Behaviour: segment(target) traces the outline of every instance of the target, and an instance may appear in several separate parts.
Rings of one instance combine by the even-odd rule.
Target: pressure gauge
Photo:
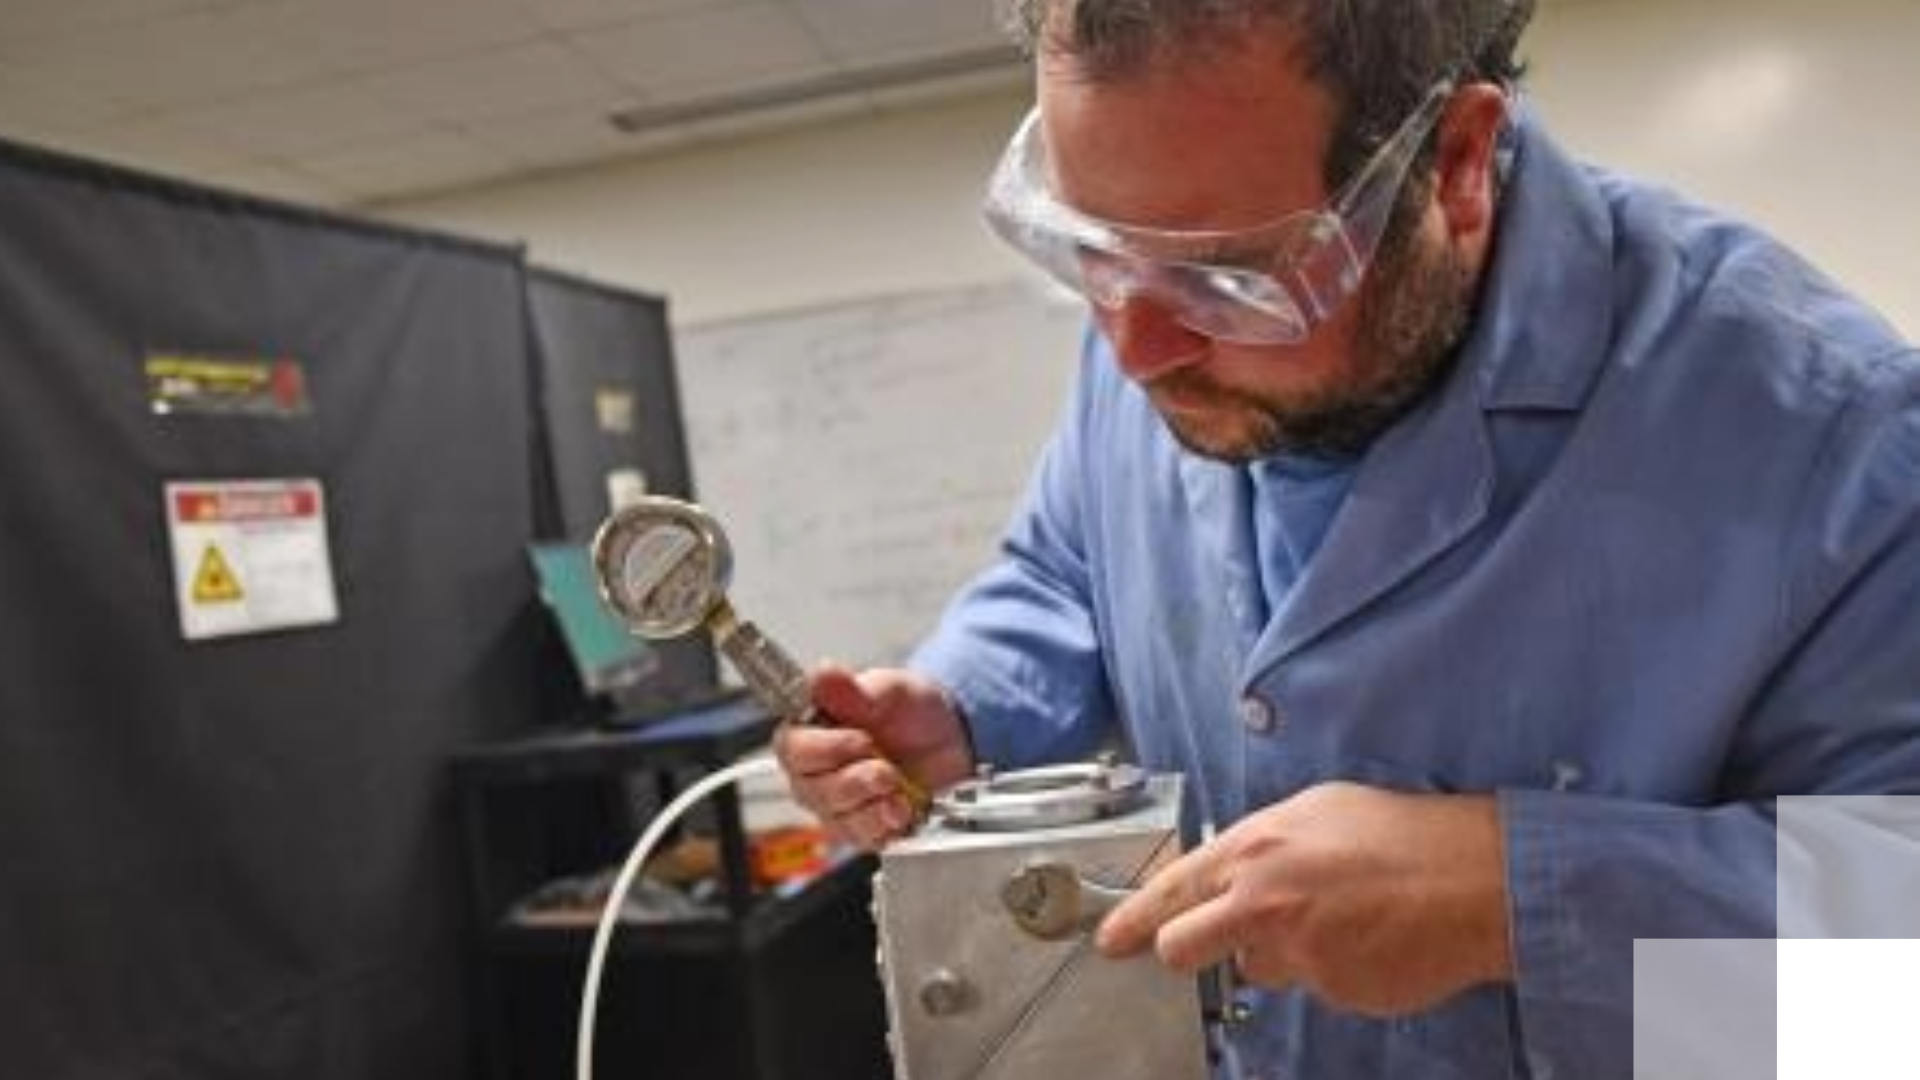
[[[646,496],[613,514],[598,530],[593,545],[593,560],[604,603],[638,636],[656,640],[672,639],[704,628],[740,673],[750,690],[771,710],[800,724],[817,721],[806,673],[778,643],[735,613],[726,595],[732,569],[730,546],[717,520],[700,506],[665,497]]]
[[[667,497],[647,496],[615,513],[599,528],[593,543],[593,560],[604,601],[636,634],[654,640],[678,638],[702,626],[723,604],[733,568],[729,543],[715,519],[701,507]]]

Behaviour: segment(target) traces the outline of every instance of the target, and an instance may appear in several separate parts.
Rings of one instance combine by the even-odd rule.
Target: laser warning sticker
[[[195,353],[155,351],[145,355],[145,370],[151,408],[156,415],[201,414],[289,419],[310,414],[311,404],[303,366],[296,359],[219,356]]]
[[[338,619],[337,595],[329,556],[323,488],[316,479],[228,481],[173,481],[164,486],[182,636],[190,641],[333,623]]]
[[[191,595],[196,603],[206,604],[236,602],[244,599],[244,594],[226,561],[215,544],[208,542],[193,581]]]

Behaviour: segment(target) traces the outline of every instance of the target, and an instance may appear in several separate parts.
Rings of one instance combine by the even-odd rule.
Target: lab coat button
[[[1281,719],[1277,709],[1267,700],[1255,694],[1249,694],[1242,698],[1240,705],[1241,718],[1244,725],[1250,732],[1261,735],[1270,734],[1280,726]]]

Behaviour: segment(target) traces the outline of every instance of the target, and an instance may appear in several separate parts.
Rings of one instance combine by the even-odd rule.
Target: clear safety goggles
[[[1027,114],[991,178],[983,212],[994,232],[1054,278],[1099,307],[1114,311],[1135,297],[1155,302],[1186,328],[1211,338],[1249,345],[1298,344],[1358,289],[1387,225],[1406,175],[1453,91],[1452,81],[1442,81],[1342,190],[1322,208],[1299,211],[1263,225],[1233,231],[1165,230],[1106,221],[1080,212],[1054,198],[1047,184],[1047,153],[1036,110]]]

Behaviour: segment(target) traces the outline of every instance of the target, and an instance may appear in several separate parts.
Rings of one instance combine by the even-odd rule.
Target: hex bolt
[[[1001,892],[1002,904],[1022,930],[1041,940],[1059,940],[1093,929],[1105,915],[1131,895],[1130,889],[1107,886],[1084,878],[1069,864],[1055,860],[1041,860],[1024,865],[1004,883]]]
[[[920,985],[918,995],[921,1006],[928,1015],[937,1018],[951,1017],[967,1011],[972,1005],[975,997],[972,986],[963,978],[949,969],[939,968],[930,973]]]

